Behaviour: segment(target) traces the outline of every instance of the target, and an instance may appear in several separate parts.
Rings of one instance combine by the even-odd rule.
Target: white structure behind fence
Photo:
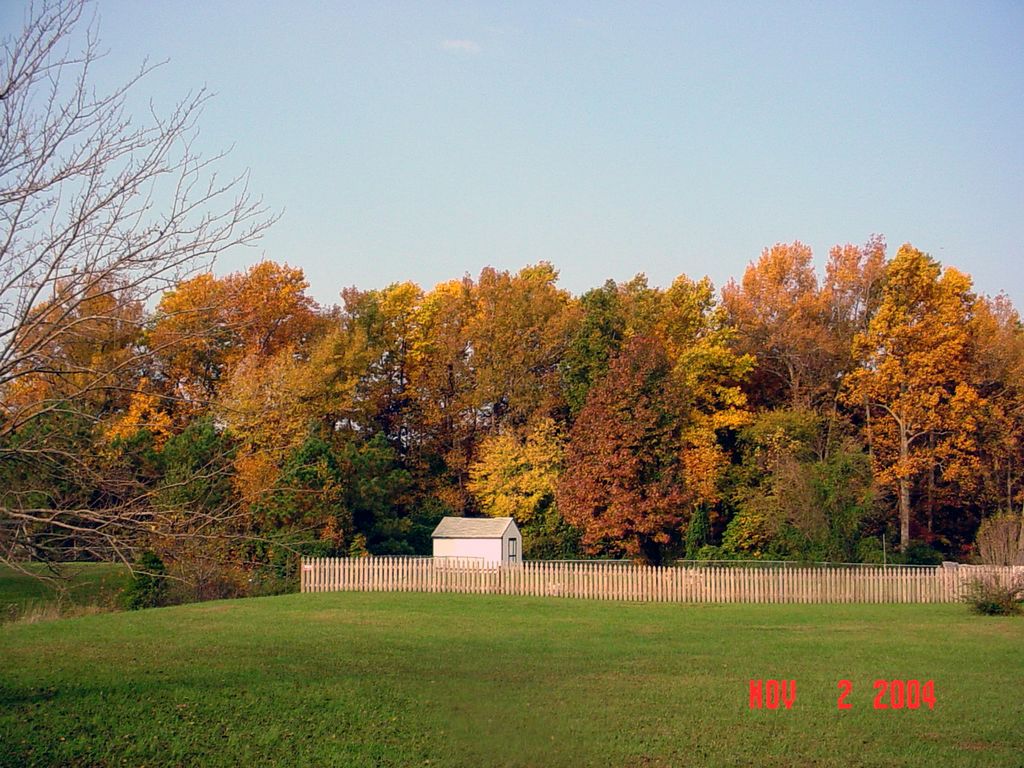
[[[730,565],[651,567],[628,563],[600,561],[582,562],[533,561],[515,565],[491,566],[470,558],[361,557],[353,558],[303,558],[301,568],[301,592],[358,591],[477,593],[656,602],[709,603],[946,603],[959,601],[967,584],[980,577],[991,578],[1007,583],[1014,579],[1024,579],[1024,567],[807,566],[761,567]]]

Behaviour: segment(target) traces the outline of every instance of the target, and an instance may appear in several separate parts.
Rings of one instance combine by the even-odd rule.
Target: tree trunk
[[[935,455],[935,444],[934,433],[929,433],[929,468],[927,492],[927,503],[928,509],[927,528],[930,535],[933,531],[933,525],[935,506],[935,463],[934,459]]]
[[[905,553],[909,544],[910,532],[910,484],[908,479],[901,477],[899,481],[899,500],[900,522],[900,551]]]
[[[867,445],[869,459],[874,467],[873,441],[870,403],[866,397],[864,405],[865,409],[865,418]]]
[[[898,483],[899,491],[900,539],[900,551],[905,553],[909,544],[910,534],[910,505],[911,501],[910,492],[910,479],[907,475],[907,465],[909,458],[909,442],[906,428],[903,423],[899,423],[900,439],[900,474]]]

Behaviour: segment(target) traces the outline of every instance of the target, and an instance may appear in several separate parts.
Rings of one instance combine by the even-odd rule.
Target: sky
[[[216,268],[223,274],[267,258],[304,268],[317,301],[334,304],[342,287],[373,288],[408,279],[427,287],[490,266],[512,270],[546,259],[560,270],[562,285],[575,293],[644,271],[653,284],[668,285],[676,275],[710,276],[718,286],[741,273],[768,245],[799,240],[812,247],[820,271],[831,246],[884,234],[892,255],[904,241],[972,274],[981,293],[1005,292],[1024,309],[1024,2],[974,2],[426,3],[95,0],[101,42],[110,51],[94,75],[100,91],[121,83],[145,59],[166,62],[144,79],[134,97],[141,112],[149,100],[164,108],[204,85],[215,94],[202,115],[199,146],[208,154],[231,147],[221,172],[250,171],[250,185],[281,218],[256,248],[226,253]],[[19,28],[27,2],[10,0],[0,5],[3,32]]]

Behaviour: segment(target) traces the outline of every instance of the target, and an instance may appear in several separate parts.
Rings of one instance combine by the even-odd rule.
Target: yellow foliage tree
[[[887,269],[881,303],[865,331],[855,336],[853,348],[859,367],[848,377],[844,397],[850,404],[866,407],[869,414],[868,435],[878,482],[897,491],[901,549],[905,550],[911,538],[912,492],[915,482],[934,467],[938,445],[961,439],[973,428],[969,417],[983,406],[983,401],[970,382],[969,372],[975,299],[969,277],[951,267],[944,270],[936,260],[907,244],[903,245]]]
[[[975,368],[972,377],[985,394],[987,409],[980,436],[974,441],[981,458],[981,469],[972,479],[980,483],[982,495],[991,506],[1008,513],[1024,510],[1024,326],[1019,315],[1006,296],[1001,295],[991,299],[981,299],[975,307],[976,341]]]
[[[141,379],[138,390],[131,394],[127,412],[109,424],[106,430],[106,437],[108,441],[127,438],[144,429],[151,433],[155,447],[160,449],[172,433],[172,419],[164,407],[164,400],[149,390],[149,383],[147,379]]]
[[[560,402],[561,384],[558,368],[578,316],[578,307],[568,292],[557,287],[557,272],[549,263],[542,263],[521,269],[516,275],[487,268],[483,270],[473,292],[475,308],[466,328],[475,382],[476,405],[487,418],[487,429],[498,430],[507,419],[517,426],[525,425],[535,414],[549,414]]]
[[[142,304],[128,287],[97,280],[84,291],[70,282],[57,286],[54,296],[31,310],[28,328],[22,335],[16,356],[22,360],[0,385],[0,437],[12,432],[25,423],[48,412],[65,412],[73,402],[76,410],[90,418],[104,418],[125,411],[144,364],[138,350],[144,319]],[[70,310],[64,292],[81,291]]]
[[[719,444],[717,435],[720,430],[736,430],[750,422],[750,413],[746,397],[741,385],[756,362],[752,355],[737,353],[734,343],[734,330],[729,326],[726,311],[716,302],[714,286],[707,277],[697,281],[680,275],[662,296],[654,328],[656,335],[663,339],[675,380],[685,394],[689,425],[682,435],[682,461],[694,504],[712,506],[719,501],[718,483],[730,460]]]
[[[509,432],[487,437],[480,447],[480,459],[471,466],[469,488],[485,514],[496,517],[513,517],[519,525],[529,524],[553,501],[564,456],[564,439],[554,421],[544,417],[522,442]]]
[[[284,458],[305,440],[313,424],[344,409],[338,402],[351,396],[351,390],[335,386],[338,363],[336,338],[329,336],[313,346],[307,359],[297,356],[292,348],[286,346],[268,359],[254,353],[240,361],[223,387],[215,409],[218,418],[229,428],[239,447],[236,455],[237,491],[250,503],[272,487]]]

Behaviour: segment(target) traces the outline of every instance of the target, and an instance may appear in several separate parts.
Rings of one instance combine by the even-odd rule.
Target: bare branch
[[[98,93],[91,84],[91,71],[101,55],[94,21],[87,20],[87,0],[45,0],[29,9],[23,31],[4,40],[0,65],[0,457],[8,467],[24,467],[28,476],[50,472],[75,481],[69,485],[95,489],[86,505],[77,497],[59,498],[43,486],[0,489],[0,559],[50,556],[45,531],[74,535],[83,547],[125,558],[140,537],[172,524],[172,515],[132,478],[103,478],[87,457],[76,455],[59,433],[31,427],[53,417],[90,424],[107,414],[97,403],[121,401],[135,392],[156,351],[141,343],[147,300],[209,265],[228,248],[254,244],[275,219],[249,190],[247,174],[221,180],[215,170],[223,154],[203,157],[196,150],[197,125],[209,96],[205,89],[189,94],[167,113],[130,114],[126,100],[156,65],[145,62],[110,93]],[[105,349],[100,360],[81,351],[91,345]],[[190,520],[202,530],[201,514],[192,511]]]

